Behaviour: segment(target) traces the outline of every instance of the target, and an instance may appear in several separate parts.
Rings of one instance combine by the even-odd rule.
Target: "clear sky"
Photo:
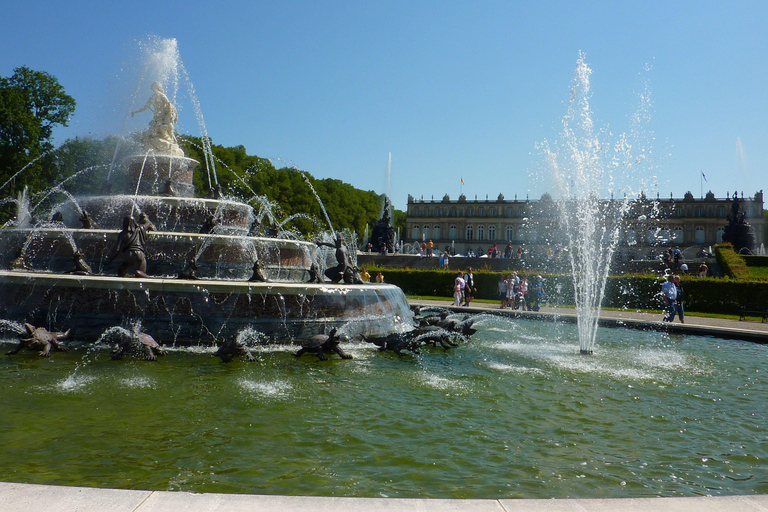
[[[764,0],[723,2],[697,1],[472,1],[374,1],[72,2],[30,0],[6,3],[0,23],[0,76],[10,76],[19,65],[54,74],[79,105],[69,128],[55,132],[58,143],[68,137],[119,132],[126,111],[114,97],[126,63],[148,36],[175,39],[201,108],[207,130],[215,144],[245,146],[248,153],[272,159],[276,166],[293,165],[317,177],[339,179],[362,189],[385,193],[387,161],[391,152],[391,193],[394,206],[403,210],[408,195],[457,198],[461,190],[469,197],[539,197],[547,186],[529,177],[543,162],[536,144],[559,136],[580,51],[591,68],[592,107],[596,124],[615,135],[628,131],[639,95],[650,91],[652,116],[645,129],[652,148],[650,172],[658,175],[658,192],[664,196],[712,190],[718,198],[736,189],[750,195],[766,187],[768,172],[768,2]],[[200,136],[192,109],[180,107],[181,132]],[[139,107],[151,92],[139,92]]]

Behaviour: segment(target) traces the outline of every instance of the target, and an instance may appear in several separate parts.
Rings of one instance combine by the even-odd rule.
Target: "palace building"
[[[443,250],[448,246],[454,254],[466,254],[469,249],[480,255],[487,253],[489,247],[496,243],[502,253],[510,242],[516,247],[524,245],[529,252],[563,242],[557,203],[546,193],[540,199],[532,200],[528,198],[508,200],[501,194],[494,200],[469,200],[463,194],[453,201],[447,194],[440,200],[425,200],[408,196],[405,243],[418,243],[432,239],[437,249]],[[734,201],[733,197],[717,198],[710,190],[704,198],[697,199],[689,192],[682,198],[641,198],[633,203],[624,217],[620,240],[619,251],[630,257],[644,257],[660,247],[678,246],[682,249],[690,247],[705,248],[721,242],[725,226]],[[740,210],[754,231],[756,249],[764,244],[763,192],[759,191],[751,197],[738,197]],[[597,208],[606,209],[618,207],[618,201],[605,199],[597,202]]]

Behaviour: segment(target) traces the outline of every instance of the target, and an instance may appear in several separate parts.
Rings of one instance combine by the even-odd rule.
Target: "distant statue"
[[[144,106],[131,112],[132,116],[136,114],[150,109],[154,114],[143,140],[146,148],[151,149],[163,154],[169,154],[177,156],[183,156],[183,152],[179,147],[174,132],[174,126],[178,119],[177,111],[175,107],[168,99],[160,83],[155,81],[151,86],[153,93]]]
[[[213,233],[217,225],[217,223],[213,215],[209,215],[206,219],[202,226],[200,230],[200,234],[209,234]]]
[[[308,270],[309,276],[308,283],[322,283],[323,279],[317,264],[313,262],[310,267],[309,272]]]
[[[253,265],[253,271],[252,275],[249,280],[251,282],[267,282],[269,281],[267,277],[265,272],[264,267],[260,260],[256,260]]]
[[[143,228],[145,232],[155,231],[157,229],[154,225],[149,219],[146,213],[142,212],[139,217],[138,224],[141,228]]]
[[[384,195],[384,210],[381,218],[373,228],[370,241],[374,249],[379,250],[384,247],[386,252],[394,252],[395,239],[394,230],[391,224],[391,220],[389,212],[390,207],[390,203],[387,197]]]
[[[80,221],[82,225],[82,229],[98,229],[98,226],[92,218],[87,210],[83,209],[80,217]]]
[[[171,197],[175,197],[177,194],[173,181],[169,179],[165,182],[163,190],[161,193],[162,196]]]
[[[333,283],[339,283],[342,279],[345,284],[362,284],[363,282],[356,268],[352,266],[347,247],[343,243],[342,233],[337,232],[335,238],[335,243],[333,244],[318,241],[315,243],[319,246],[326,246],[336,249],[335,254],[338,263],[336,267],[326,269],[325,274]]]
[[[73,255],[73,262],[75,267],[72,271],[68,272],[73,275],[81,275],[85,276],[94,274],[91,268],[85,260],[82,252],[78,249]]]
[[[740,202],[737,193],[734,191],[731,210],[727,218],[727,222],[723,232],[723,242],[731,243],[736,251],[738,252],[745,248],[750,252],[754,251],[755,241],[755,235],[752,227],[747,221],[744,213],[740,208]]]
[[[11,270],[17,270],[21,271],[32,270],[25,261],[26,253],[26,249],[22,246],[17,252],[15,258],[10,262],[9,266]]]
[[[198,278],[196,274],[198,267],[194,258],[190,258],[187,262],[186,267],[179,272],[177,277],[180,279],[197,280]]]
[[[135,277],[148,277],[146,273],[147,264],[146,261],[146,233],[150,228],[146,225],[138,225],[132,217],[126,216],[123,220],[123,229],[118,235],[116,242],[106,262],[107,266],[118,257],[122,258],[122,262],[118,269],[118,275],[124,278],[128,273],[129,269],[133,269]]]
[[[221,185],[220,184],[216,184],[209,190],[208,194],[208,198],[211,199],[215,199],[220,200],[224,198],[224,196]]]

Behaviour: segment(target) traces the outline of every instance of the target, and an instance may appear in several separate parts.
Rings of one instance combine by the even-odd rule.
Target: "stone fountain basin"
[[[292,240],[228,235],[152,231],[148,234],[147,241],[148,274],[174,278],[186,265],[189,258],[194,258],[198,264],[198,277],[233,280],[248,280],[252,274],[253,264],[257,257],[261,261],[270,280],[296,281],[307,281],[312,262],[316,260],[317,248],[313,243]],[[95,273],[116,273],[116,264],[105,267],[104,262],[114,245],[119,231],[54,228],[30,229],[5,229],[0,240],[0,267],[8,268],[16,256],[18,249],[26,245],[25,261],[30,268],[42,272],[67,273],[74,268],[72,258],[76,247],[80,250]]]
[[[112,195],[108,196],[84,196],[77,199],[79,207],[86,210],[101,229],[122,229],[123,217],[132,215],[137,219],[140,213],[145,213],[159,231],[197,233],[210,216],[214,217],[217,227],[215,232],[224,234],[247,235],[253,220],[252,207],[242,202],[223,199],[211,199],[188,197],[178,197],[134,195]],[[73,203],[67,203],[61,210],[66,226],[79,226],[80,211]]]
[[[0,270],[0,318],[61,330],[71,329],[71,338],[78,340],[95,340],[108,328],[140,320],[145,331],[164,344],[187,345],[209,345],[237,334],[245,329],[257,330],[272,342],[288,343],[297,342],[335,326],[351,338],[361,335],[377,336],[412,330],[411,314],[402,290],[394,285],[382,284],[351,285],[335,284],[227,282],[202,280],[120,278],[107,276],[83,276]]]

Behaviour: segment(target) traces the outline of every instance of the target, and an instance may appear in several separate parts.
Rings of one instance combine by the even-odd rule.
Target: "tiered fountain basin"
[[[92,276],[0,270],[0,318],[46,326],[59,330],[72,329],[72,337],[84,340],[95,340],[108,328],[139,319],[145,331],[164,343],[178,345],[209,345],[245,330],[261,333],[263,342],[288,342],[299,341],[334,326],[351,338],[361,335],[380,335],[412,329],[411,315],[402,291],[394,285],[351,285],[292,283],[255,283],[246,281],[196,280],[157,278],[124,278],[109,276]]]
[[[161,343],[185,345],[212,344],[247,330],[266,342],[297,342],[335,326],[351,338],[361,335],[381,335],[413,329],[411,315],[402,290],[392,285],[358,285],[311,283],[313,266],[321,272],[323,256],[316,244],[284,238],[250,236],[255,217],[252,206],[235,200],[195,198],[192,172],[197,162],[185,157],[163,155],[131,156],[109,179],[109,188],[121,190],[121,194],[71,197],[45,214],[38,212],[41,218],[56,218],[48,222],[25,222],[0,230],[0,314],[0,318],[60,330],[70,329],[76,339],[93,340],[113,326],[140,321],[143,329]],[[154,227],[146,233],[147,278],[116,276],[119,260],[106,264],[115,247],[125,216],[138,220],[143,213]],[[74,256],[78,251],[92,270],[90,275],[75,274]],[[257,261],[268,282],[251,282]],[[81,222],[87,211],[91,225]],[[17,258],[22,250],[23,264]]]
[[[148,274],[161,277],[174,277],[183,270],[189,259],[195,259],[198,267],[197,276],[201,278],[236,280],[248,280],[252,274],[253,262],[258,258],[263,265],[268,279],[276,281],[308,281],[309,270],[317,252],[317,247],[313,244],[305,242],[272,238],[175,232],[153,231],[148,234]],[[73,256],[76,249],[80,250],[96,274],[109,270],[114,271],[114,266],[105,268],[104,263],[116,241],[119,230],[79,229],[48,227],[43,228],[5,229],[0,237],[0,268],[9,268],[20,247],[25,247],[25,263],[32,270],[43,272],[67,273],[74,269]]]

